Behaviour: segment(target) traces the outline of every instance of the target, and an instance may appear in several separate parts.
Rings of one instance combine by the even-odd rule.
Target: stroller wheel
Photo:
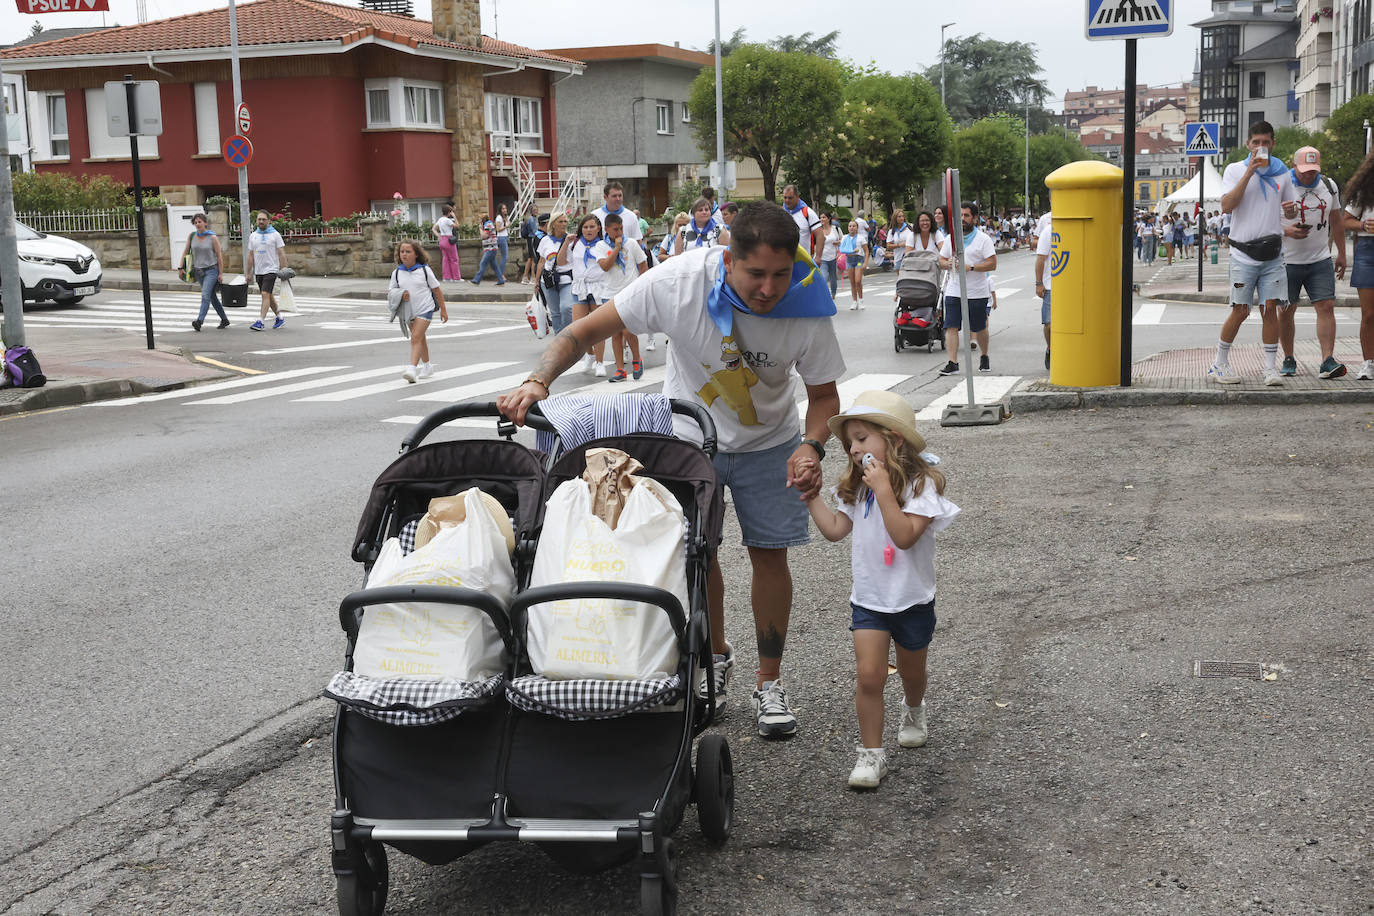
[[[732,755],[724,736],[713,734],[704,737],[698,746],[694,792],[702,832],[708,840],[719,844],[729,838],[733,824],[734,787]]]
[[[669,837],[660,839],[660,847],[653,859],[658,870],[645,869],[641,874],[641,913],[645,916],[674,916],[677,912],[678,889],[677,884],[677,854],[674,842]]]
[[[369,843],[362,852],[360,867],[350,875],[336,875],[338,908],[341,916],[382,916],[386,902],[389,880],[388,864],[384,848],[380,843]]]
[[[900,353],[903,349],[903,343],[901,333],[902,332],[898,331],[894,333],[894,351]]]

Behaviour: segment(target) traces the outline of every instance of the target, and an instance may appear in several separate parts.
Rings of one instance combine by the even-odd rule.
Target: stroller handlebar
[[[367,606],[396,603],[435,603],[470,607],[483,612],[490,618],[508,649],[513,646],[510,614],[502,602],[485,592],[472,589],[441,586],[383,586],[358,590],[344,597],[340,604],[339,613],[340,623],[351,639],[356,640],[362,616],[356,612]]]
[[[574,598],[602,598],[640,602],[657,606],[666,613],[683,652],[689,652],[686,615],[680,601],[673,593],[657,587],[633,583],[602,581],[580,581],[531,587],[519,593],[511,603],[512,619],[521,620],[532,605]]]

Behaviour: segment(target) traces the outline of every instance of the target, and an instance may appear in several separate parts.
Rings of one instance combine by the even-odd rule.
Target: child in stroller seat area
[[[853,406],[827,421],[831,430],[843,444],[850,461],[834,492],[839,506],[836,512],[814,497],[807,502],[814,523],[828,540],[837,541],[852,533],[851,623],[857,670],[856,705],[861,741],[848,783],[851,788],[876,788],[889,770],[883,745],[884,695],[890,643],[896,642],[897,667],[904,691],[903,715],[897,743],[904,748],[922,747],[927,741],[925,695],[927,683],[926,655],[935,627],[935,534],[948,526],[961,509],[944,497],[945,475],[922,458],[926,442],[916,429],[913,409],[902,396],[884,390],[860,393]]]

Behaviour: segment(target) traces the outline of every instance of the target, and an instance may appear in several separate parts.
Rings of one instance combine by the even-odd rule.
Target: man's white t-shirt
[[[1282,219],[1282,225],[1286,227],[1300,223],[1310,226],[1307,237],[1300,239],[1284,236],[1282,244],[1282,250],[1285,263],[1301,265],[1316,263],[1330,258],[1330,219],[1340,219],[1340,198],[1328,187],[1324,176],[1318,175],[1315,187],[1307,187],[1294,183],[1294,190],[1298,204],[1298,215],[1293,219]]]
[[[637,240],[642,237],[638,216],[633,210],[623,206],[618,213],[623,222],[624,238]],[[608,214],[605,204],[591,212],[601,223],[604,234],[605,219]]]
[[[802,206],[794,213],[788,213],[797,225],[799,232],[799,245],[808,252],[812,252],[812,235],[821,225],[820,219],[809,206]]]
[[[1037,245],[1035,253],[1037,257],[1046,255],[1047,259],[1042,272],[1042,282],[1047,292],[1050,290],[1052,277],[1052,259],[1050,259],[1054,245],[1054,234],[1051,225],[1047,225],[1038,237]]]
[[[995,256],[995,248],[992,240],[983,230],[976,230],[972,240],[964,249],[964,262],[966,266],[976,264]],[[976,272],[966,269],[966,293],[969,299],[989,298],[988,272]],[[957,265],[947,271],[945,295],[957,297],[960,295]],[[947,238],[941,243],[940,256],[949,259],[953,257],[951,239]]]
[[[910,548],[901,549],[891,544],[896,554],[890,567],[884,561],[885,549],[891,542],[876,501],[869,507],[863,498],[854,506],[836,499],[838,510],[853,521],[851,566],[853,583],[849,601],[873,612],[896,613],[933,600],[936,592],[935,557],[935,535],[949,526],[961,509],[937,492],[934,481],[926,480],[921,494],[912,496],[913,484],[909,484],[902,500],[903,514],[929,517],[931,521],[923,534]]]
[[[1277,185],[1277,190],[1266,185],[1261,191],[1262,180],[1257,173],[1250,180],[1237,207],[1231,211],[1231,226],[1230,237],[1232,241],[1248,242],[1264,236],[1282,234],[1281,202],[1296,199],[1289,173],[1285,171],[1273,179]],[[1245,175],[1246,165],[1241,161],[1227,166],[1222,177],[1222,196],[1228,194],[1240,184]],[[1233,246],[1230,251],[1233,262],[1252,266],[1259,263]]]
[[[638,278],[615,298],[616,308],[628,331],[635,334],[664,332],[669,339],[664,395],[706,405],[716,423],[720,450],[727,453],[757,451],[780,445],[797,436],[800,428],[792,371],[794,366],[805,385],[818,385],[836,381],[846,370],[831,317],[779,319],[734,311],[731,336],[723,337],[707,311],[707,300],[722,265],[723,247],[683,253]],[[683,438],[698,438],[693,424],[675,417],[675,428]]]
[[[640,275],[639,265],[647,261],[647,256],[639,244],[627,239],[622,246],[621,254],[624,262],[623,268],[618,261],[612,262],[611,268],[605,271],[602,286],[604,297],[608,299],[613,298]],[[598,259],[605,258],[614,248],[606,239],[602,239],[593,252]]]
[[[858,225],[858,235],[860,239],[860,244],[866,245],[869,234],[869,222],[862,217],[856,217],[855,221]]]
[[[285,246],[283,238],[275,228],[269,227],[265,232],[255,229],[251,234],[249,245],[253,264],[254,275],[263,275],[277,272],[280,267],[279,253]]]

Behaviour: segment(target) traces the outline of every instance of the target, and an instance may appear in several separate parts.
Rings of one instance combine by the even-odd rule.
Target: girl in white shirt
[[[449,320],[439,280],[430,268],[427,255],[417,241],[404,240],[397,247],[397,265],[393,273],[391,286],[402,290],[402,300],[409,302],[412,316],[409,329],[410,343],[410,363],[403,372],[403,378],[410,383],[433,375],[434,367],[429,360],[426,332],[437,310],[442,323]]]
[[[838,541],[853,532],[852,553],[851,625],[857,668],[856,708],[861,739],[857,762],[848,780],[852,788],[876,788],[888,770],[883,742],[884,694],[890,645],[895,641],[898,672],[904,689],[903,721],[897,738],[901,747],[920,747],[926,743],[926,656],[935,626],[935,533],[947,527],[961,510],[943,496],[945,477],[921,457],[927,443],[915,428],[913,409],[904,397],[884,390],[860,393],[853,406],[828,421],[830,429],[843,444],[851,462],[835,491],[838,512],[813,497],[808,504],[813,521],[827,540]]]
[[[433,224],[431,231],[438,241],[442,255],[442,276],[444,280],[462,280],[458,251],[455,239],[456,224],[453,207],[445,205],[443,209],[443,216]]]
[[[595,215],[587,214],[579,222],[574,243],[560,251],[557,264],[571,268],[572,275],[573,321],[588,316],[603,300],[605,274],[600,265],[596,248],[601,239],[601,223]],[[582,366],[584,373],[593,374],[597,377],[606,377],[607,369],[603,360],[604,341],[598,343],[584,355]]]
[[[820,265],[826,277],[832,300],[835,296],[838,288],[838,249],[842,236],[841,232],[833,223],[833,215],[826,212],[820,214],[823,234],[823,245],[820,260]]]

